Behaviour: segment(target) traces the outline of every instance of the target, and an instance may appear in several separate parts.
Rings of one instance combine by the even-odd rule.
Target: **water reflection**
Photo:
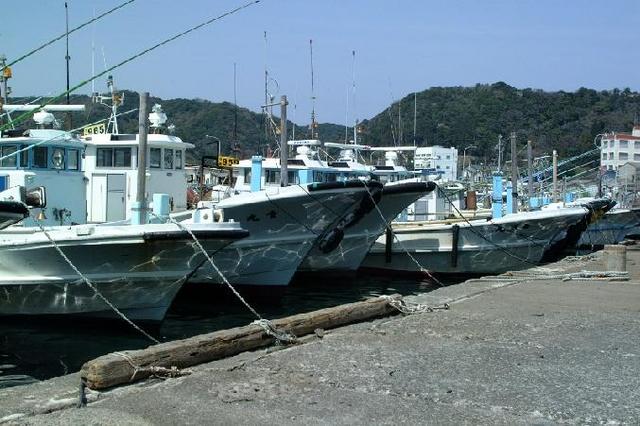
[[[13,317],[4,319],[0,323],[0,387],[20,385],[77,371],[85,361],[116,350],[135,349],[147,347],[150,343],[120,320],[103,321],[80,317],[59,319],[29,319]],[[428,291],[436,287],[433,283],[414,278],[393,279],[362,275],[355,277],[337,277],[328,281],[325,276],[320,279],[296,278],[290,286],[282,288],[249,288],[238,286],[238,290],[264,318],[276,318],[356,301],[369,297],[385,294],[399,293],[405,295]],[[145,328],[162,341],[178,339],[227,328],[245,325],[255,319],[225,286],[190,284],[183,288],[174,302],[164,322],[159,326]]]

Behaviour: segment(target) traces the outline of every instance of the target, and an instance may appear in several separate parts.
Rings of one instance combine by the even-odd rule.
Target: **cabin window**
[[[621,149],[625,149],[628,148],[628,141],[626,140],[620,140],[619,145],[619,146]]]
[[[273,184],[275,183],[279,184],[280,182],[280,171],[278,170],[266,170],[265,172],[266,178],[265,180],[267,184]]]
[[[634,161],[640,161],[640,153],[634,153]]]
[[[48,160],[47,155],[48,151],[47,147],[38,146],[33,148],[33,168],[47,168],[48,164]]]
[[[114,151],[114,162],[113,160],[114,167],[127,168],[131,168],[131,162],[132,150],[129,146],[125,148],[115,148]]]
[[[181,150],[176,150],[175,153],[175,168],[178,169],[182,169],[183,167],[182,156],[183,158],[183,151]]]
[[[620,152],[619,155],[619,160],[628,160],[628,153],[624,152]]]
[[[325,175],[326,181],[327,182],[336,182],[337,180],[337,174],[333,173],[328,173]]]
[[[69,151],[68,149],[67,160],[67,168],[70,170],[79,170],[79,151],[74,149],[70,149]]]
[[[161,166],[161,149],[159,148],[151,148],[150,150],[149,167],[152,168],[160,168]]]
[[[4,157],[8,155],[12,155],[10,157],[3,159],[0,163],[0,167],[10,167],[15,168],[17,165],[17,155],[13,155],[17,150],[17,146],[13,145],[6,145],[1,147],[0,152],[0,157]]]
[[[299,176],[297,172],[298,171],[288,171],[288,183],[291,184],[299,184]]]
[[[244,171],[244,182],[246,183],[250,183],[251,181],[252,174],[251,172],[251,168],[245,168]]]
[[[96,167],[113,167],[113,148],[97,148],[97,162]]]
[[[28,168],[29,166],[29,150],[25,150],[20,153],[20,167],[24,168]],[[27,147],[26,146],[22,146],[19,148],[23,149]]]
[[[164,149],[164,169],[173,169],[174,158],[173,157],[173,150],[169,149]]]
[[[51,167],[58,170],[66,168],[65,167],[65,152],[63,148],[53,148],[51,154]]]

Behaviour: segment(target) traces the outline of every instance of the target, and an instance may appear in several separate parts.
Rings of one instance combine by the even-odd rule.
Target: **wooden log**
[[[196,336],[181,340],[157,344],[144,349],[118,352],[105,355],[85,363],[81,370],[81,376],[90,389],[103,389],[143,379],[151,375],[150,367],[183,368],[235,355],[242,352],[256,349],[273,344],[275,339],[267,334],[258,324],[249,325]],[[282,329],[299,337],[312,333],[317,329],[327,329],[398,313],[385,296],[333,307],[273,320],[272,324],[278,329]],[[401,296],[396,294],[389,297],[399,300]]]

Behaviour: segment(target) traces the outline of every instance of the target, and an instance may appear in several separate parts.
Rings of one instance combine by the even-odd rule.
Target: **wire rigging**
[[[53,103],[80,88],[100,77],[150,52],[190,33],[215,22],[260,2],[260,0],[253,0],[215,17],[209,19],[184,31],[176,34],[132,56],[95,75],[90,78],[80,82],[66,91],[42,103],[34,110],[26,112],[18,117],[14,121],[15,125],[27,119],[37,112],[41,110],[45,105]],[[0,127],[0,131],[4,130],[9,126],[6,124]]]

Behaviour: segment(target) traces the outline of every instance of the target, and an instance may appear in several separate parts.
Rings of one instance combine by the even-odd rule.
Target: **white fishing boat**
[[[303,273],[310,272],[355,272],[359,267],[370,249],[377,239],[385,230],[391,221],[395,219],[405,209],[417,199],[434,190],[436,186],[433,182],[396,182],[398,183],[384,185],[382,192],[371,194],[371,203],[377,202],[377,208],[372,208],[365,214],[361,220],[344,230],[344,237],[336,249],[331,252],[325,252],[320,245],[316,244],[306,257],[300,266],[299,271]]]
[[[217,214],[226,219],[240,220],[252,235],[248,238],[234,243],[213,255],[213,261],[232,284],[254,286],[286,286],[315,243],[326,256],[338,250],[348,227],[357,225],[375,206],[368,193],[380,193],[382,186],[379,182],[350,181],[295,185],[286,187],[271,187],[264,190],[236,195],[217,203],[215,209],[207,208],[175,215],[176,220],[187,216],[210,218]],[[210,264],[204,264],[188,281],[195,283],[221,283],[221,278]]]
[[[393,223],[393,232],[398,240],[379,237],[363,263],[363,268],[392,271],[420,272],[422,267],[431,272],[442,273],[456,273],[493,274],[530,267],[542,261],[547,253],[559,251],[571,244],[575,243],[595,212],[587,207],[577,207],[555,210],[515,213],[496,219],[486,220],[462,221],[455,224],[431,224],[427,222]]]
[[[640,208],[631,209],[619,208],[614,208],[609,211],[595,223],[590,224],[583,234],[578,242],[578,246],[599,246],[607,244],[616,244],[624,240],[627,235],[638,234],[638,227],[640,224]]]
[[[9,227],[0,232],[0,315],[83,315],[97,317],[114,317],[115,313],[110,304],[132,320],[161,321],[175,296],[185,281],[206,259],[194,243],[191,234],[174,224],[147,224],[143,225],[87,225],[47,227],[45,232],[35,227]],[[233,242],[249,234],[236,223],[183,224],[196,236],[207,251],[216,252]],[[87,284],[59,253],[50,238],[92,284]]]

